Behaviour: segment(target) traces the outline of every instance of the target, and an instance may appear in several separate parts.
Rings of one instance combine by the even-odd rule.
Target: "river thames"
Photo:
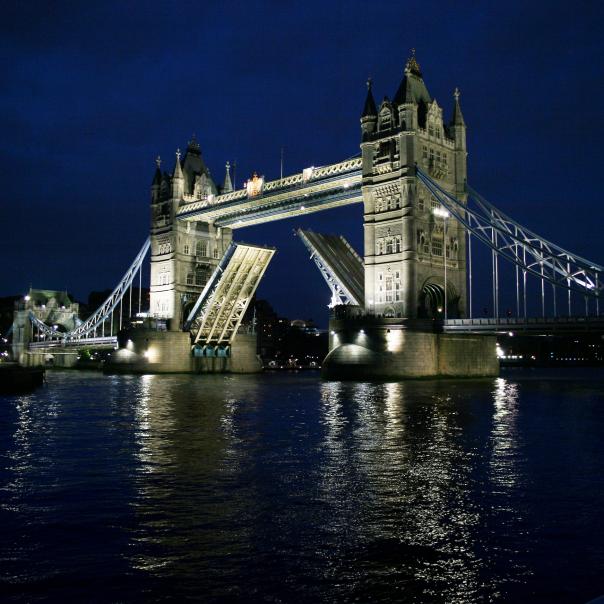
[[[585,602],[604,593],[604,378],[602,370],[508,370],[498,379],[374,383],[322,382],[316,373],[245,376],[106,376],[92,372],[48,372],[48,385],[29,396],[0,397],[1,590],[5,601],[143,602],[195,600],[209,602]]]

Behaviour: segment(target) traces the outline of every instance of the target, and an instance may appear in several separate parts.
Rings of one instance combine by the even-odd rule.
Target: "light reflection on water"
[[[567,384],[557,395],[539,384],[509,379],[386,383],[321,382],[312,376],[173,376],[105,377],[94,374],[51,374],[49,388],[33,395],[9,400],[0,424],[3,451],[0,509],[5,528],[2,577],[18,601],[21,592],[36,597],[47,593],[63,599],[86,594],[87,587],[74,587],[74,577],[87,576],[87,586],[96,584],[104,599],[142,600],[197,597],[254,601],[380,601],[439,602],[515,601],[530,588],[533,601],[539,601],[537,582],[557,578],[537,555],[541,542],[533,527],[540,502],[539,475],[531,464],[543,451],[531,452],[523,422],[556,432],[569,411],[564,396],[577,387]],[[601,402],[600,383],[583,386],[582,401]],[[560,512],[553,510],[552,520],[569,522],[563,485],[559,488]],[[589,413],[590,424],[584,425],[583,441],[593,448],[598,429]],[[541,399],[549,414],[560,414],[552,429],[542,415]],[[589,553],[604,558],[603,547]]]

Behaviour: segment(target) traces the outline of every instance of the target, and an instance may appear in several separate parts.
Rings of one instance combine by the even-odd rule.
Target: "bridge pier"
[[[360,316],[331,319],[330,324],[329,352],[323,363],[323,377],[330,379],[387,379],[445,377],[469,377],[496,376],[499,372],[499,364],[496,354],[496,337],[492,335],[462,334],[445,334],[436,331],[434,322],[428,321]]]
[[[157,373],[254,373],[262,370],[262,366],[256,354],[256,336],[249,334],[238,334],[230,347],[229,354],[222,356],[193,356],[191,338],[189,332],[161,331],[137,328],[137,329],[123,330],[118,336],[119,347],[112,354],[104,369],[108,373],[142,374]]]
[[[73,349],[50,348],[46,349],[37,349],[34,351],[26,351],[21,353],[17,359],[20,365],[26,367],[49,367],[72,368],[77,364],[78,358],[78,351]]]

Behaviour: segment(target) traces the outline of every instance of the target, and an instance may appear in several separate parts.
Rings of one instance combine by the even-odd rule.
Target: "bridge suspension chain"
[[[75,328],[67,332],[60,332],[48,326],[31,312],[29,314],[30,321],[37,329],[51,340],[74,341],[94,337],[97,329],[103,327],[103,337],[105,320],[111,319],[111,333],[113,333],[113,313],[117,306],[122,304],[123,298],[130,288],[130,315],[132,306],[131,293],[131,286],[138,271],[139,275],[139,309],[140,311],[141,295],[140,291],[141,285],[140,277],[143,261],[150,247],[150,238],[147,238],[134,260],[118,284],[109,296],[87,320],[78,324]],[[121,324],[121,311],[120,313],[120,326]]]
[[[524,275],[530,273],[541,280],[542,284],[546,281],[556,287],[580,293],[585,296],[599,300],[604,286],[601,277],[604,267],[570,252],[538,235],[506,215],[468,186],[468,202],[465,203],[446,191],[417,167],[417,174],[419,179],[442,206],[475,237],[495,252],[522,270]]]

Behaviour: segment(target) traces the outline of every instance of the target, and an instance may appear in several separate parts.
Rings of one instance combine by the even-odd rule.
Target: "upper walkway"
[[[309,168],[300,173],[265,183],[261,178],[252,179],[246,188],[224,194],[186,203],[177,211],[177,218],[183,220],[209,222],[221,227],[239,228],[313,212],[361,202],[362,158],[355,158],[346,161],[317,168]]]

